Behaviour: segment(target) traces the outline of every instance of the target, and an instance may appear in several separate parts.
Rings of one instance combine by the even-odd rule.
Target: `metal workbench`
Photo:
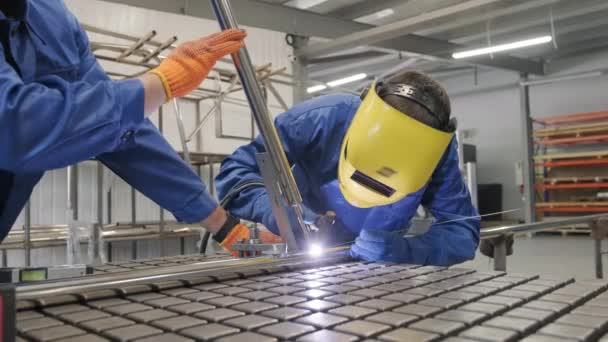
[[[294,256],[287,258],[219,259],[209,262],[177,265],[98,275],[56,283],[22,286],[17,289],[17,326],[20,340],[49,341],[196,341],[268,341],[287,340],[310,341],[360,341],[368,339],[383,341],[433,341],[445,339],[451,341],[591,341],[599,339],[608,332],[608,284],[496,272],[477,272],[470,269],[356,262],[340,254],[331,254],[324,257]]]

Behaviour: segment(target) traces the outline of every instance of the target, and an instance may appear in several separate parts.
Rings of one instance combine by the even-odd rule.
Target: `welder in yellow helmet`
[[[275,124],[302,195],[306,222],[313,223],[329,211],[336,214],[327,245],[355,241],[350,251],[353,257],[367,260],[439,265],[451,265],[473,258],[479,241],[479,219],[459,170],[457,147],[454,136],[455,122],[451,117],[450,100],[443,87],[427,75],[416,72],[404,72],[393,77],[373,82],[361,95],[339,94],[321,96],[299,104],[277,117]],[[258,137],[255,141],[240,148],[224,161],[216,181],[220,197],[247,182],[261,179],[254,154],[265,151],[262,138]],[[246,187],[231,203],[228,208],[233,215],[262,223],[278,235],[278,231],[266,190],[261,187]],[[415,236],[406,236],[410,222],[420,204],[433,215],[435,221],[426,233]]]

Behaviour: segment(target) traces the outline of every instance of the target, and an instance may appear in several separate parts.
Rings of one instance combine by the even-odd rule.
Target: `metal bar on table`
[[[236,54],[232,54],[233,59],[243,87],[264,142],[268,155],[277,174],[280,187],[289,207],[289,210],[293,212],[299,229],[303,232],[304,238],[308,241],[310,233],[309,227],[304,223],[302,213],[302,200],[288,161],[267,107],[246,47],[242,47]],[[222,30],[234,28],[239,29],[228,0],[211,0],[212,7]],[[292,252],[298,250],[298,246],[293,243],[287,245]],[[281,230],[293,236],[291,227]],[[293,238],[288,240],[295,241]]]
[[[198,277],[207,275],[211,272],[217,273],[220,269],[225,272],[233,272],[251,270],[252,267],[261,267],[266,265],[283,266],[296,265],[300,266],[307,265],[323,265],[341,262],[348,260],[342,253],[327,253],[319,258],[310,258],[297,255],[284,258],[262,257],[257,258],[239,259],[234,258],[187,265],[179,265],[174,267],[142,270],[135,270],[128,272],[95,275],[62,280],[60,286],[55,282],[40,282],[18,286],[16,290],[18,299],[22,300],[46,298],[67,294],[77,294],[91,291],[141,284],[151,284],[163,281]]]
[[[604,214],[587,215],[552,221],[545,221],[532,223],[528,224],[528,223],[516,225],[487,228],[482,229],[479,236],[484,239],[501,236],[510,233],[529,233],[539,231],[546,230],[563,226],[584,223],[590,222],[602,218],[608,218],[608,213],[602,213]]]
[[[523,161],[522,165],[523,169],[523,187],[524,213],[526,223],[531,223],[536,221],[535,202],[535,192],[534,183],[535,170],[533,157],[534,153],[532,122],[530,115],[530,109],[529,86],[525,84],[528,75],[522,74],[521,79],[520,91],[521,113],[520,119],[521,123],[523,142],[523,152],[522,150]]]

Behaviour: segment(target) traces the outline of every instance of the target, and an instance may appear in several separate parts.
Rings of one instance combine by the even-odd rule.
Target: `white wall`
[[[503,209],[513,209],[522,207],[521,197],[515,183],[515,163],[522,158],[522,145],[519,90],[515,83],[519,78],[518,73],[502,71],[489,71],[479,74],[477,86],[475,84],[473,74],[442,80],[451,96],[454,115],[459,119],[459,128],[476,130],[474,136],[467,141],[476,145],[478,154],[478,173],[479,183],[503,183]],[[533,86],[530,91],[530,104],[532,117],[542,117],[563,114],[604,110],[608,110],[608,76],[575,80],[537,86]],[[559,70],[559,73],[571,73],[608,67],[608,54],[597,54],[583,58],[565,60],[550,66],[552,70]],[[523,211],[505,215],[512,218],[522,218]]]
[[[94,0],[65,0],[66,4],[81,22],[97,27],[135,36],[142,36],[154,29],[157,33],[155,40],[164,41],[174,35],[178,37],[178,43],[194,39],[218,31],[219,27],[215,21],[159,12]],[[32,224],[66,224],[66,169],[48,172],[32,194]],[[271,63],[274,69],[283,68],[290,74],[291,68],[288,56],[291,52],[284,39],[284,33],[255,28],[243,27],[248,30],[247,47],[255,65]],[[90,162],[80,164],[79,213],[81,220],[92,221],[96,220],[96,164]],[[216,120],[220,114],[213,113],[200,132],[201,150],[197,149],[196,138],[189,145],[190,151],[228,154],[241,145],[247,143],[247,139],[228,139],[216,137]],[[227,104],[222,107],[223,133],[247,138],[251,135],[250,113],[248,106]],[[114,179],[112,204],[113,221],[130,221],[130,189],[121,179]],[[168,103],[164,108],[163,120],[165,136],[174,148],[181,150],[173,105]],[[33,252],[33,264],[63,263],[65,251],[61,248],[54,248],[49,252],[46,248]],[[159,207],[138,193],[137,212],[139,220],[159,220]],[[188,136],[196,126],[195,116],[196,103],[182,100],[181,107]],[[140,257],[157,256],[159,247],[157,241],[139,242]],[[102,65],[107,72],[133,73],[133,68],[102,61]],[[115,244],[114,257],[120,259],[129,257],[129,244]],[[9,252],[9,265],[23,265],[23,251]],[[105,42],[127,44],[124,40],[112,39],[96,34],[89,34],[91,42]],[[288,105],[292,103],[292,89],[287,86],[275,85]],[[276,115],[282,111],[277,102],[271,95],[269,101],[271,112]],[[201,117],[212,107],[211,99],[200,103]],[[208,182],[208,172],[205,166],[201,175],[204,182]],[[13,229],[21,229],[24,220],[21,216]],[[232,64],[220,62],[222,68],[233,69]],[[177,242],[173,240],[171,253],[177,253]],[[193,252],[194,241],[188,241],[188,251]],[[153,122],[158,123],[158,113],[151,115]],[[204,87],[213,88],[214,83],[206,81]],[[244,100],[243,94],[237,93],[232,96]],[[167,213],[166,218],[172,220],[173,216]]]

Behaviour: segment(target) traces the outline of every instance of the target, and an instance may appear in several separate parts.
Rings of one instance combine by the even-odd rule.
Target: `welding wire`
[[[433,224],[435,225],[442,224],[459,221],[471,219],[475,218],[479,218],[489,216],[495,215],[512,212],[518,211],[522,210],[522,208],[518,208],[516,209],[512,209],[504,211],[491,213],[480,215],[473,216],[460,218],[446,221],[442,221],[434,223]]]
[[[465,220],[484,217],[487,216],[495,215],[512,212],[519,211],[523,209],[524,208],[516,208],[518,209],[513,209],[497,212],[496,212],[480,215],[465,217],[460,218],[446,221],[443,221],[432,223],[432,225],[436,225]],[[329,248],[333,248],[346,245],[351,244],[355,242],[355,240],[351,240],[353,241],[350,241],[338,244],[332,247],[327,247]],[[404,233],[408,231],[410,229],[408,228],[400,230],[394,231],[396,233],[400,233],[400,232]]]

